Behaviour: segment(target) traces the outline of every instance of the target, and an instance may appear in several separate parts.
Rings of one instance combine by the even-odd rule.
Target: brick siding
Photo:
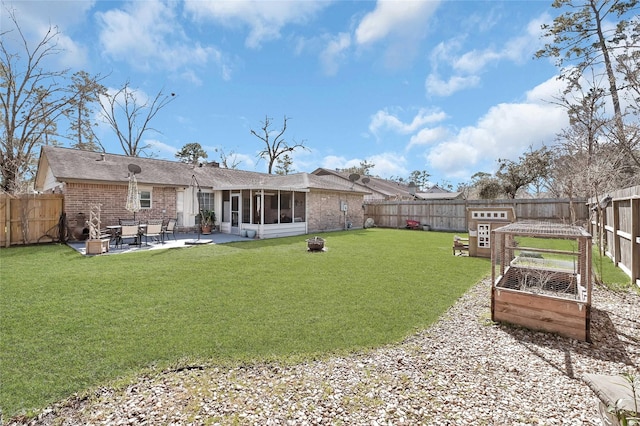
[[[67,183],[64,189],[65,201],[65,211],[71,228],[84,226],[84,220],[88,220],[91,204],[99,204],[101,208],[101,227],[118,223],[119,219],[133,219],[133,213],[125,209],[128,187],[127,185],[118,185],[75,183]],[[152,187],[152,209],[143,209],[136,213],[136,220],[145,221],[149,219],[167,219],[176,217],[176,189],[172,187]]]
[[[330,231],[345,229],[345,213],[339,209],[342,202],[346,202],[348,206],[346,214],[346,221],[351,222],[353,228],[362,228],[364,221],[364,211],[362,207],[363,199],[362,195],[349,194],[325,191],[312,190],[308,195],[308,210],[307,214],[308,228],[308,233]]]

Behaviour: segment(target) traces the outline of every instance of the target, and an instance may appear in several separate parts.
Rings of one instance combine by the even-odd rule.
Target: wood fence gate
[[[0,228],[0,247],[8,247],[12,245],[23,245],[65,240],[65,227],[63,222],[64,198],[63,194],[28,194],[12,196],[5,194],[0,194],[0,219],[4,223]]]

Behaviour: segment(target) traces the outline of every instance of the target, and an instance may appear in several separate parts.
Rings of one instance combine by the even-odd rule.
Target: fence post
[[[4,222],[5,224],[5,247],[9,247],[11,240],[11,197],[6,195],[5,218]]]

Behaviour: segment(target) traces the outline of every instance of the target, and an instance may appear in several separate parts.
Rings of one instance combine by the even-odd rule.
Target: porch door
[[[240,194],[231,194],[231,234],[240,234],[239,225],[241,221],[240,197]]]

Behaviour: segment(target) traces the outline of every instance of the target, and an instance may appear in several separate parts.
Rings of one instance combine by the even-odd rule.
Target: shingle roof
[[[370,180],[365,184],[361,178],[354,183],[362,189],[368,189],[388,197],[400,197],[404,199],[442,200],[451,199],[456,199],[462,196],[462,192],[452,192],[435,185],[426,191],[413,194],[408,185],[403,183],[384,179],[370,176],[364,176]],[[340,171],[322,168],[318,168],[312,172],[313,175],[322,176],[332,176],[340,178],[349,182],[349,173]]]
[[[304,173],[298,173],[290,175],[272,175],[263,173],[216,167],[209,165],[196,166],[181,162],[86,151],[50,146],[44,146],[41,151],[41,159],[39,164],[38,173],[44,173],[40,169],[45,159],[57,181],[87,181],[124,184],[128,182],[129,172],[128,166],[135,163],[142,171],[135,175],[139,184],[171,186],[190,186],[195,180],[203,188],[213,188],[217,190],[248,189],[296,190],[317,189],[346,192],[367,193],[367,191],[317,176]]]
[[[120,155],[49,146],[44,146],[41,151],[41,157],[45,155],[52,173],[58,181],[99,181],[117,183],[127,183],[129,175],[128,164],[137,164],[141,168],[141,172],[135,176],[140,184],[182,185],[189,185],[192,175],[189,171],[192,166],[184,163],[140,157],[132,157]]]
[[[374,191],[388,197],[399,196],[405,198],[413,198],[409,190],[409,186],[399,182],[384,179],[370,176],[364,176],[354,183],[362,189]],[[348,182],[350,174],[347,172],[338,171],[324,168],[318,168],[312,172],[313,175],[322,176],[333,176],[338,177]],[[363,179],[365,177],[369,179],[367,183],[363,183]]]

